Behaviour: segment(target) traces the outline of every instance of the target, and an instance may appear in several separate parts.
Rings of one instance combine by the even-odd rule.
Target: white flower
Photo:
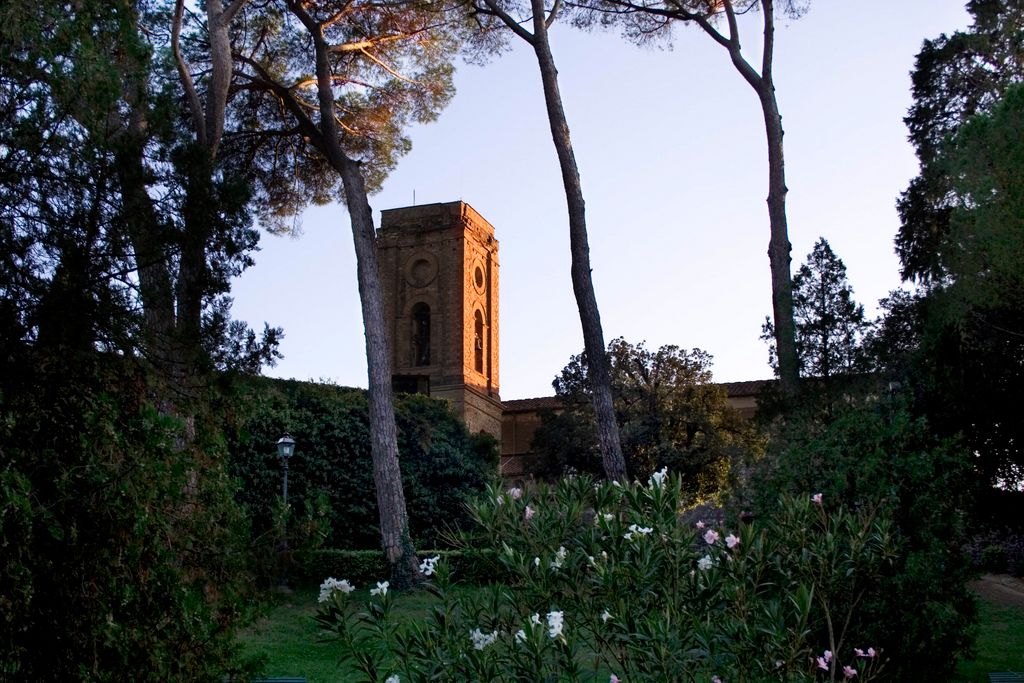
[[[498,506],[503,506],[504,504],[504,497],[503,495],[499,495],[495,497],[495,501]]]
[[[525,642],[527,638],[526,634],[524,630],[521,629],[516,632],[515,637],[516,642]]]
[[[556,553],[554,558],[550,564],[550,569],[558,569],[562,567],[563,563],[567,556],[567,550],[561,545]]]
[[[725,540],[727,547],[731,549],[735,547],[740,544],[740,538],[732,534],[729,534]]]
[[[422,574],[426,576],[430,576],[434,573],[436,565],[440,559],[439,555],[432,558],[427,558],[419,565],[419,569]]]
[[[610,618],[611,620],[612,616],[608,609],[605,609],[601,615],[602,622],[607,622]]]
[[[650,488],[661,488],[667,475],[667,467],[663,467],[662,469],[652,474],[649,482]]]
[[[385,683],[400,683],[400,677],[396,674],[394,674],[385,679]]]
[[[547,614],[548,632],[549,637],[553,639],[556,638],[562,634],[564,620],[562,611],[552,611]]]
[[[318,602],[323,603],[330,599],[331,595],[336,591],[347,594],[354,590],[354,586],[349,581],[344,579],[339,581],[331,576],[321,584]]]
[[[608,522],[612,521],[615,517],[615,515],[611,513],[605,513],[602,515],[604,520]]]
[[[539,613],[534,613],[530,619],[531,626],[537,626],[541,624],[541,619]]]
[[[382,582],[377,582],[376,587],[370,590],[370,595],[372,596],[376,595],[385,596],[387,593],[389,585],[389,581],[384,581]]]
[[[534,560],[534,565],[538,567],[539,567],[541,562],[539,557],[535,557]]]
[[[476,650],[482,650],[494,643],[498,636],[498,632],[497,631],[487,634],[484,633],[478,628],[470,632],[470,635],[473,645]]]
[[[516,500],[520,499],[522,495],[522,489],[517,487],[513,487],[508,490],[507,493],[511,499]]]
[[[629,530],[623,537],[627,540],[631,540],[634,535],[646,535],[652,532],[654,530],[649,527],[641,527],[636,524],[629,525]]]
[[[710,556],[706,555],[699,560],[698,559],[697,565],[700,570],[705,571],[709,569],[714,566],[714,562]]]

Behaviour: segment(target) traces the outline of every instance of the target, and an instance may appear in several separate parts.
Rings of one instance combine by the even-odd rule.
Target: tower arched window
[[[484,337],[484,323],[481,311],[476,311],[474,318],[474,367],[477,372],[482,374],[484,365],[484,345],[483,341]]]
[[[419,302],[412,308],[412,358],[414,366],[429,366],[431,361],[430,336],[431,331],[430,308],[426,303]]]

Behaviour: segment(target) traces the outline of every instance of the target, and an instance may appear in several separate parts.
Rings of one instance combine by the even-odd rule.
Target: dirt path
[[[997,575],[987,574],[967,585],[979,596],[995,604],[1005,606],[1013,606],[1024,610],[1024,579],[1006,575]]]

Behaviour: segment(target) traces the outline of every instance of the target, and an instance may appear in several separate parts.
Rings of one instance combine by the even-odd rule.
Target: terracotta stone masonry
[[[460,201],[384,210],[377,241],[393,354],[394,386],[399,391],[416,391],[449,400],[472,432],[483,431],[500,438],[502,410],[499,392],[498,301],[498,246],[493,227],[468,204]]]
[[[459,201],[383,210],[377,241],[392,352],[394,390],[446,399],[472,432],[485,431],[501,441],[501,474],[510,477],[529,477],[530,445],[540,421],[540,410],[560,410],[556,396],[502,402],[499,393],[499,275],[498,244],[493,227],[468,204]],[[731,403],[745,415],[752,415],[764,382],[739,382],[725,385]]]

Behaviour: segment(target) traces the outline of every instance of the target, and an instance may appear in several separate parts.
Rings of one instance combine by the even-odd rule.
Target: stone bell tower
[[[493,227],[467,203],[453,202],[383,210],[377,242],[392,352],[393,382],[396,391],[418,392],[449,400],[472,432],[483,431],[501,439],[502,407],[499,395],[498,302],[498,246]]]

